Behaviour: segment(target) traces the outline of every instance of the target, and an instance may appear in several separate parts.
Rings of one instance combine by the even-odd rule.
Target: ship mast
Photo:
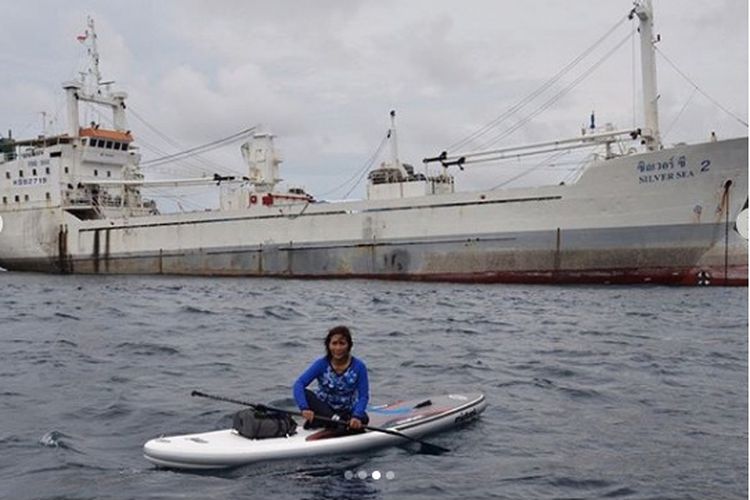
[[[78,101],[84,101],[112,108],[114,129],[120,132],[126,132],[127,126],[124,102],[128,94],[124,92],[110,92],[110,86],[114,81],[102,81],[99,65],[99,56],[97,44],[97,38],[93,18],[87,17],[87,29],[84,34],[77,37],[80,42],[87,46],[89,58],[89,67],[86,73],[82,73],[79,80],[64,82],[63,87],[66,92],[69,134],[72,137],[78,137],[80,132],[79,111]]]
[[[660,137],[658,114],[658,101],[654,44],[659,40],[653,36],[653,12],[651,0],[638,0],[633,11],[638,17],[641,46],[641,60],[645,129],[643,133],[646,148],[651,151],[661,149],[662,145]]]

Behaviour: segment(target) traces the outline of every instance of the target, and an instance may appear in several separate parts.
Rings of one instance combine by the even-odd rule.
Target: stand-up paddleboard
[[[210,469],[234,467],[260,461],[363,451],[374,448],[409,443],[405,438],[376,431],[368,431],[341,435],[340,431],[325,429],[303,429],[301,425],[293,436],[263,439],[248,439],[229,429],[203,433],[155,438],[144,444],[144,457],[153,463],[163,467],[187,469]],[[479,393],[445,395],[399,402],[368,408],[369,426],[391,430],[416,438],[460,425],[477,417],[486,407],[485,396]]]

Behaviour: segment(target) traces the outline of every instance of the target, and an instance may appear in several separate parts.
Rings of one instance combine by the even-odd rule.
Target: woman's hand
[[[349,421],[348,427],[351,429],[357,430],[362,428],[363,426],[362,421],[355,417],[352,417]]]
[[[308,409],[307,410],[303,410],[301,413],[304,419],[309,422],[311,423],[313,421],[314,417],[315,416],[313,411]]]

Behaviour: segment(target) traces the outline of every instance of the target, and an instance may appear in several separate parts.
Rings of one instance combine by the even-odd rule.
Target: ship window
[[[32,169],[32,174],[33,176],[37,176],[37,171],[36,169]]]
[[[50,168],[48,167],[45,168],[45,173],[48,174],[50,174]]]
[[[23,170],[20,170],[19,173],[19,177],[22,177],[20,178],[24,177]]]
[[[51,200],[51,195],[48,191],[46,194],[46,200],[49,200],[47,201]]]
[[[106,144],[106,148],[108,149],[112,149],[113,147],[113,142],[111,141],[107,141]]]
[[[66,165],[66,167],[64,167],[64,173],[67,174],[69,173],[69,169]]]
[[[11,175],[9,171],[6,171],[6,179],[10,179],[11,177]]]
[[[111,177],[111,171],[107,171],[107,176],[108,178]]]
[[[7,198],[5,195],[3,198],[3,204],[7,204]]]
[[[96,169],[94,169],[94,176],[98,176],[98,170]]]
[[[29,200],[29,196],[27,193],[24,197],[24,200],[28,202]]]
[[[83,138],[82,141],[82,145],[85,146],[87,145],[87,138]]]
[[[19,195],[15,195],[14,200],[15,198],[15,202],[18,202],[16,203],[20,202],[20,198]]]

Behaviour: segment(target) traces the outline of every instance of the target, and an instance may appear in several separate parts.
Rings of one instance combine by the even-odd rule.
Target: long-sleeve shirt
[[[317,380],[318,386],[315,393],[321,401],[325,402],[336,412],[347,413],[351,412],[352,416],[360,418],[364,417],[369,398],[369,385],[366,365],[356,357],[352,357],[349,367],[341,374],[336,373],[326,356],[322,357],[311,364],[300,376],[294,384],[293,393],[296,402],[301,411],[307,410],[308,406],[305,394],[305,389],[313,380]]]

